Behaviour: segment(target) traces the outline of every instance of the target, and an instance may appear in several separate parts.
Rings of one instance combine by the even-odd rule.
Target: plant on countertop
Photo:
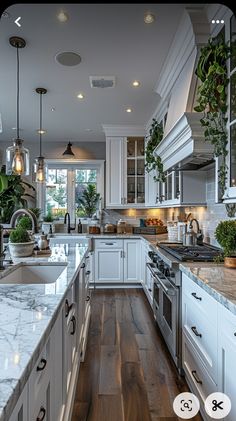
[[[0,172],[0,223],[10,223],[10,220],[13,213],[18,209],[27,207],[27,201],[24,197],[28,196],[29,197],[35,199],[35,196],[27,193],[25,193],[25,186],[29,187],[34,193],[35,188],[30,184],[22,180],[21,176],[15,175],[5,175],[5,167],[3,166]]]
[[[228,138],[226,126],[227,120],[225,116],[227,111],[227,87],[229,80],[227,76],[227,67],[226,62],[230,55],[230,47],[224,42],[223,37],[216,39],[209,39],[208,44],[201,48],[201,52],[195,72],[202,83],[198,88],[197,106],[193,110],[204,113],[204,117],[199,121],[204,129],[205,140],[211,142],[214,148],[214,155],[221,158],[221,160],[218,172],[219,187],[222,195],[225,193],[227,174],[228,168],[226,162]]]
[[[101,198],[100,197],[100,193],[96,193],[96,186],[92,184],[88,184],[86,189],[83,192],[81,196],[77,197],[78,206],[77,210],[81,208],[84,213],[87,217],[91,218],[96,211],[97,209],[98,203]]]
[[[52,217],[52,213],[49,212],[44,216],[43,221],[46,222],[53,222],[54,220],[53,215]]]
[[[227,220],[225,221],[221,221],[217,226],[215,232],[215,237],[218,242],[221,246],[223,250],[224,257],[232,257],[232,256],[236,257],[236,220]]]
[[[28,230],[32,230],[32,222],[29,216],[25,215],[26,216],[20,216],[18,219],[18,221],[17,226],[20,226]],[[39,208],[27,208],[30,210],[34,213],[38,221],[41,213],[41,209]]]
[[[158,122],[154,117],[152,121],[151,127],[149,131],[149,135],[147,136],[148,140],[145,149],[145,168],[148,173],[152,171],[152,170],[156,170],[158,172],[158,176],[155,175],[153,178],[156,182],[157,181],[165,182],[165,175],[163,171],[163,166],[161,158],[158,156],[154,156],[154,152],[155,148],[159,145],[163,137],[163,129],[162,124]]]
[[[18,226],[13,230],[12,230],[10,234],[9,241],[12,243],[25,243],[30,242],[32,241],[26,229],[20,226]]]

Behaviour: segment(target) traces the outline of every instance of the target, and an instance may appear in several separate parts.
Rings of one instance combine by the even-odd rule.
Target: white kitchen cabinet
[[[94,244],[95,244],[94,261],[95,282],[100,283],[133,283],[140,282],[140,272],[141,268],[140,259],[140,239],[113,239],[115,238],[107,239],[105,238],[100,240],[95,239]]]
[[[29,420],[28,415],[28,384],[26,384],[20,396],[12,413],[9,419],[9,421],[27,421]]]
[[[155,181],[153,177],[156,175],[156,171],[152,170],[151,172],[145,174],[145,206],[148,207],[156,207],[157,205],[158,200],[159,196],[159,182]]]
[[[141,259],[140,240],[126,239],[124,241],[124,255],[123,253],[124,261],[124,281],[127,282],[134,282],[136,283],[140,281]]]
[[[144,137],[124,136],[114,136],[106,138],[106,207],[112,208],[145,207],[145,172]]]
[[[235,399],[236,395],[236,350],[236,316],[227,309],[222,305],[218,303],[218,322],[219,320],[218,329],[218,348],[219,346],[218,355],[219,381],[218,390],[226,394],[231,400],[231,405],[232,405],[230,414],[223,419],[226,421],[236,421],[236,403]]]
[[[63,336],[64,312],[62,309],[57,317],[57,318],[50,335],[51,339],[51,350],[53,363],[52,364],[52,376],[53,382],[51,392],[51,403],[52,401],[51,410],[51,416],[52,420],[61,421],[65,405],[65,402],[63,396],[63,345]]]

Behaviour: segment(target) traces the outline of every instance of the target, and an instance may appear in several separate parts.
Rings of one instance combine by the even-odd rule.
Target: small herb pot
[[[12,257],[27,257],[32,255],[34,247],[34,241],[29,241],[31,242],[19,243],[13,243],[9,242],[9,250]]]
[[[224,260],[224,266],[228,268],[236,269],[236,256],[231,256],[233,257],[225,257]]]

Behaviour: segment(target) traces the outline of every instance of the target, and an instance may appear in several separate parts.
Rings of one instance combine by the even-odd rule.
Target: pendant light
[[[23,139],[19,139],[19,116],[20,112],[19,89],[19,48],[24,48],[26,44],[25,40],[22,38],[16,36],[9,38],[10,45],[16,48],[17,54],[17,84],[16,107],[16,120],[17,138],[13,140],[13,146],[9,146],[6,150],[6,174],[11,175],[11,174],[18,175],[29,175],[29,153],[28,149],[24,148],[23,143]]]
[[[47,90],[44,88],[36,88],[36,94],[37,92],[40,96],[40,114],[39,118],[40,122],[40,127],[38,131],[39,135],[39,156],[35,160],[34,170],[35,174],[35,181],[39,183],[42,183],[46,181],[46,167],[45,163],[44,158],[42,155],[42,135],[44,132],[42,128],[42,95],[46,94]]]
[[[76,156],[75,155],[72,150],[71,148],[72,144],[69,142],[67,145],[67,147],[65,151],[63,152],[63,156],[72,157]]]

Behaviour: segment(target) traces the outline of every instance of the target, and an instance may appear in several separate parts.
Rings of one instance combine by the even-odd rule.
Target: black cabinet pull
[[[73,305],[72,303],[70,306],[67,298],[65,301],[65,317],[67,318],[71,309]]]
[[[201,335],[197,330],[196,326],[192,326],[191,329],[195,335],[201,338],[202,337],[202,333]]]
[[[74,335],[76,330],[76,321],[75,316],[72,316],[70,320],[70,321],[72,324],[73,328],[72,332],[69,333],[72,335]]]
[[[43,371],[47,364],[47,363],[46,359],[42,358],[39,364],[40,365],[38,365],[36,370],[39,371]]]
[[[152,289],[148,288],[148,291],[152,292]]]
[[[40,407],[40,410],[38,415],[36,421],[43,421],[45,417],[46,413],[46,409],[44,407]]]
[[[236,332],[235,331],[234,336],[236,336]]]
[[[86,275],[88,275],[92,272],[89,270],[87,272],[86,270]]]
[[[90,301],[90,297],[91,298],[88,294],[86,300],[86,301]]]
[[[81,269],[85,268],[85,264],[84,262],[81,266]]]
[[[87,256],[84,258],[88,259],[91,257],[89,256]]]
[[[191,293],[194,298],[201,301],[202,299],[200,296],[199,298],[195,292],[194,292],[192,293]]]
[[[194,370],[193,369],[192,374],[195,380],[198,384],[202,384],[202,381],[198,378],[196,370]]]

